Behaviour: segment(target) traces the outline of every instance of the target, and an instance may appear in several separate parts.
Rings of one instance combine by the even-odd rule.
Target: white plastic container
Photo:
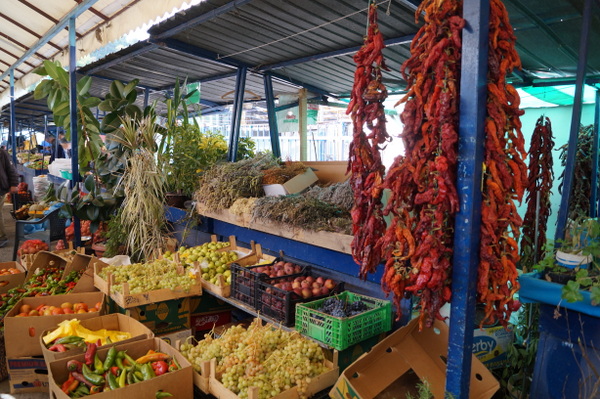
[[[559,265],[572,269],[576,267],[585,268],[591,263],[593,259],[592,255],[584,255],[580,252],[576,254],[564,252],[557,250],[556,255],[556,260]]]

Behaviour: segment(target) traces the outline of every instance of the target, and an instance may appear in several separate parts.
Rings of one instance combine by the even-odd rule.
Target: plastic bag
[[[34,189],[33,194],[35,201],[41,201],[44,197],[48,189],[50,182],[46,175],[42,175],[38,176],[33,176],[33,187]]]

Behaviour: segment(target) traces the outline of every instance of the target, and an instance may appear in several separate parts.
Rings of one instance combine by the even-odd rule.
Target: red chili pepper
[[[69,378],[62,384],[61,389],[65,394],[69,395],[78,387],[79,383],[79,381],[71,374],[73,373],[69,373]]]
[[[48,348],[48,350],[52,351],[61,352],[66,352],[67,350],[67,348],[62,344],[55,344]]]
[[[87,347],[87,349],[84,357],[85,359],[85,364],[89,366],[93,364],[95,354],[97,349],[97,345],[94,343],[86,343]]]
[[[152,368],[157,376],[161,375],[167,372],[168,371],[168,367],[167,363],[163,360],[159,360],[151,363]]]
[[[110,372],[115,376],[118,376],[119,370],[120,370],[118,366],[113,366],[110,368]]]

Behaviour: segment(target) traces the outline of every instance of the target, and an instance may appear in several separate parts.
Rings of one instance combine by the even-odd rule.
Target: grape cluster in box
[[[343,291],[343,282],[338,283],[332,279],[321,276],[316,276],[312,271],[311,266],[306,266],[303,272],[298,275],[271,277],[257,282],[257,301],[256,303],[257,311],[266,316],[272,318],[286,326],[290,326],[294,325],[296,304],[318,299],[326,297],[333,293],[338,293]]]
[[[256,292],[258,281],[268,278],[294,275],[298,275],[306,269],[307,265],[302,265],[297,263],[293,263],[281,256],[275,259],[272,263],[247,267],[245,267],[235,263],[231,264],[232,281],[231,286],[231,297],[248,305],[255,309],[257,308],[257,299]]]

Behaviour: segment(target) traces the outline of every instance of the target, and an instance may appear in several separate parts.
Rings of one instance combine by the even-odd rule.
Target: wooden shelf
[[[288,225],[264,221],[257,221],[251,222],[249,215],[236,215],[226,210],[218,212],[210,212],[202,209],[201,205],[197,205],[197,209],[198,213],[204,216],[246,228],[271,234],[297,241],[347,254],[351,254],[351,244],[353,236],[333,232],[317,231],[310,231],[301,229]]]

